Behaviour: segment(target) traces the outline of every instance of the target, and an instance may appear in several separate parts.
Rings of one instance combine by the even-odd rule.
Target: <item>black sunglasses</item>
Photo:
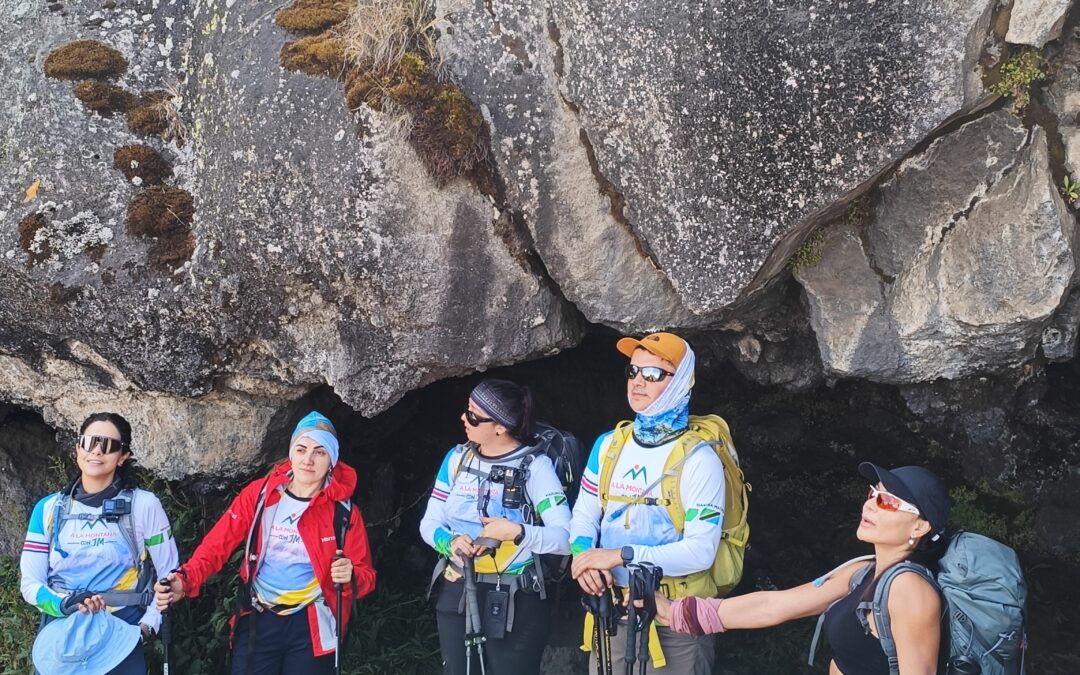
[[[100,447],[103,454],[108,454],[125,451],[127,445],[120,440],[109,437],[103,436],[81,435],[78,440],[78,444],[85,452],[89,453],[96,447]]]
[[[471,426],[476,427],[483,423],[493,422],[493,419],[479,416],[475,414],[472,410],[466,409],[464,413],[466,420]]]
[[[625,373],[627,380],[634,380],[639,373],[646,382],[660,382],[668,376],[674,376],[674,373],[665,370],[659,367],[653,366],[638,366],[632,363],[625,366]]]

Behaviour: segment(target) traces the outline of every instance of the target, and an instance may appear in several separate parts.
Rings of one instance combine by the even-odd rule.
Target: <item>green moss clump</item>
[[[845,220],[848,225],[855,228],[860,228],[864,227],[870,223],[873,211],[871,197],[864,195],[855,199],[849,204],[845,214]]]
[[[1001,68],[999,80],[991,86],[991,90],[998,95],[1012,97],[1014,102],[1014,111],[1019,112],[1026,108],[1030,102],[1032,85],[1037,81],[1044,79],[1047,74],[1043,67],[1044,63],[1041,55],[1037,50],[1029,49],[1020,52],[1009,58]]]
[[[343,41],[329,31],[324,33],[285,43],[280,52],[280,60],[282,67],[288,70],[315,76],[339,77],[344,73],[346,60]]]
[[[277,13],[274,20],[277,25],[288,31],[300,34],[319,33],[343,21],[347,18],[351,8],[350,3],[340,0],[296,0],[293,4]]]
[[[788,264],[790,269],[794,272],[804,271],[812,268],[819,263],[824,250],[825,236],[824,228],[817,228],[804,242],[791,258]]]
[[[41,213],[33,213],[23,218],[18,227],[19,246],[28,253],[27,268],[32,267],[50,258],[53,252],[48,242],[42,242],[35,247],[34,243],[38,231],[47,226],[47,221]]]
[[[353,110],[364,104],[376,110],[385,110],[389,102],[406,111],[412,120],[409,140],[431,176],[442,186],[455,177],[466,175],[474,171],[486,155],[490,142],[489,131],[480,111],[460,89],[437,78],[421,55],[409,51],[386,72],[379,77],[361,68],[355,68],[347,74],[345,83],[346,103]]]
[[[148,186],[158,185],[173,175],[171,166],[159,153],[149,146],[141,144],[123,146],[114,151],[114,167],[123,173],[129,181],[137,177],[141,179],[142,185]]]
[[[150,188],[139,193],[128,206],[126,228],[129,235],[140,237],[154,237],[156,241],[149,251],[148,261],[155,267],[177,267],[190,258],[194,250],[195,243],[191,228],[195,210],[192,195],[184,190],[170,186],[164,185]]]
[[[68,79],[100,79],[118,76],[126,71],[127,62],[119,51],[96,40],[79,40],[67,44],[52,51],[45,60],[44,69],[46,76],[53,78]]]
[[[481,113],[472,102],[457,88],[447,85],[441,85],[433,100],[414,116],[410,139],[430,175],[441,185],[456,177],[471,173],[486,155],[489,144],[488,130]]]
[[[122,87],[113,84],[91,80],[82,80],[75,86],[75,95],[84,105],[87,109],[105,115],[115,112],[126,112],[128,108],[136,103],[137,98]]]

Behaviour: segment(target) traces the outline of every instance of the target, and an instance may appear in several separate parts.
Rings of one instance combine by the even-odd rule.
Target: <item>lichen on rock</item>
[[[39,211],[24,218],[19,225],[19,244],[29,255],[27,262],[28,267],[45,264],[57,269],[63,267],[63,263],[90,249],[108,245],[113,239],[112,228],[102,224],[96,214],[89,210],[79,211],[69,218],[46,218],[45,214],[50,212],[54,215],[62,209],[71,211],[71,203],[65,203],[62,207],[48,201]]]
[[[119,76],[127,70],[127,61],[117,49],[95,40],[78,40],[64,45],[52,51],[45,60],[44,71],[48,77],[66,79],[106,78]]]

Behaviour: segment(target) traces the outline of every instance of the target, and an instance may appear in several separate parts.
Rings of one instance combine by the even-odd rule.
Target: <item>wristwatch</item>
[[[513,539],[513,545],[520,545],[524,539],[526,533],[524,525],[519,524],[520,529],[520,533]]]
[[[623,546],[621,549],[621,556],[624,567],[628,565],[633,561],[634,555],[634,551],[632,546]]]

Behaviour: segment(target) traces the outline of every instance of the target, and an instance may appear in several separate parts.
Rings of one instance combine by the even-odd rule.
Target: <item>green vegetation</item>
[[[1080,198],[1080,181],[1073,180],[1069,175],[1065,175],[1059,190],[1063,198],[1071,205],[1076,203]]]
[[[1021,551],[1035,551],[1037,547],[1034,523],[1035,510],[1027,504],[1022,492],[1015,490],[1003,491],[993,489],[984,482],[974,486],[960,486],[951,491],[952,504],[951,519],[952,529],[976,532],[995,539]]]
[[[813,231],[810,235],[796,251],[788,263],[790,269],[794,272],[804,271],[812,268],[817,265],[820,260],[824,250],[825,236],[825,232],[823,228],[819,227]]]
[[[992,85],[991,90],[998,95],[1013,97],[1013,110],[1018,113],[1025,109],[1030,102],[1031,94],[1031,86],[1037,81],[1044,79],[1047,74],[1044,68],[1044,62],[1040,53],[1032,49],[1027,49],[1019,52],[1010,57],[1001,68],[999,81]]]
[[[38,627],[39,613],[22,598],[20,591],[20,578],[19,563],[17,558],[0,557],[0,675],[23,675],[33,671],[29,651]]]

